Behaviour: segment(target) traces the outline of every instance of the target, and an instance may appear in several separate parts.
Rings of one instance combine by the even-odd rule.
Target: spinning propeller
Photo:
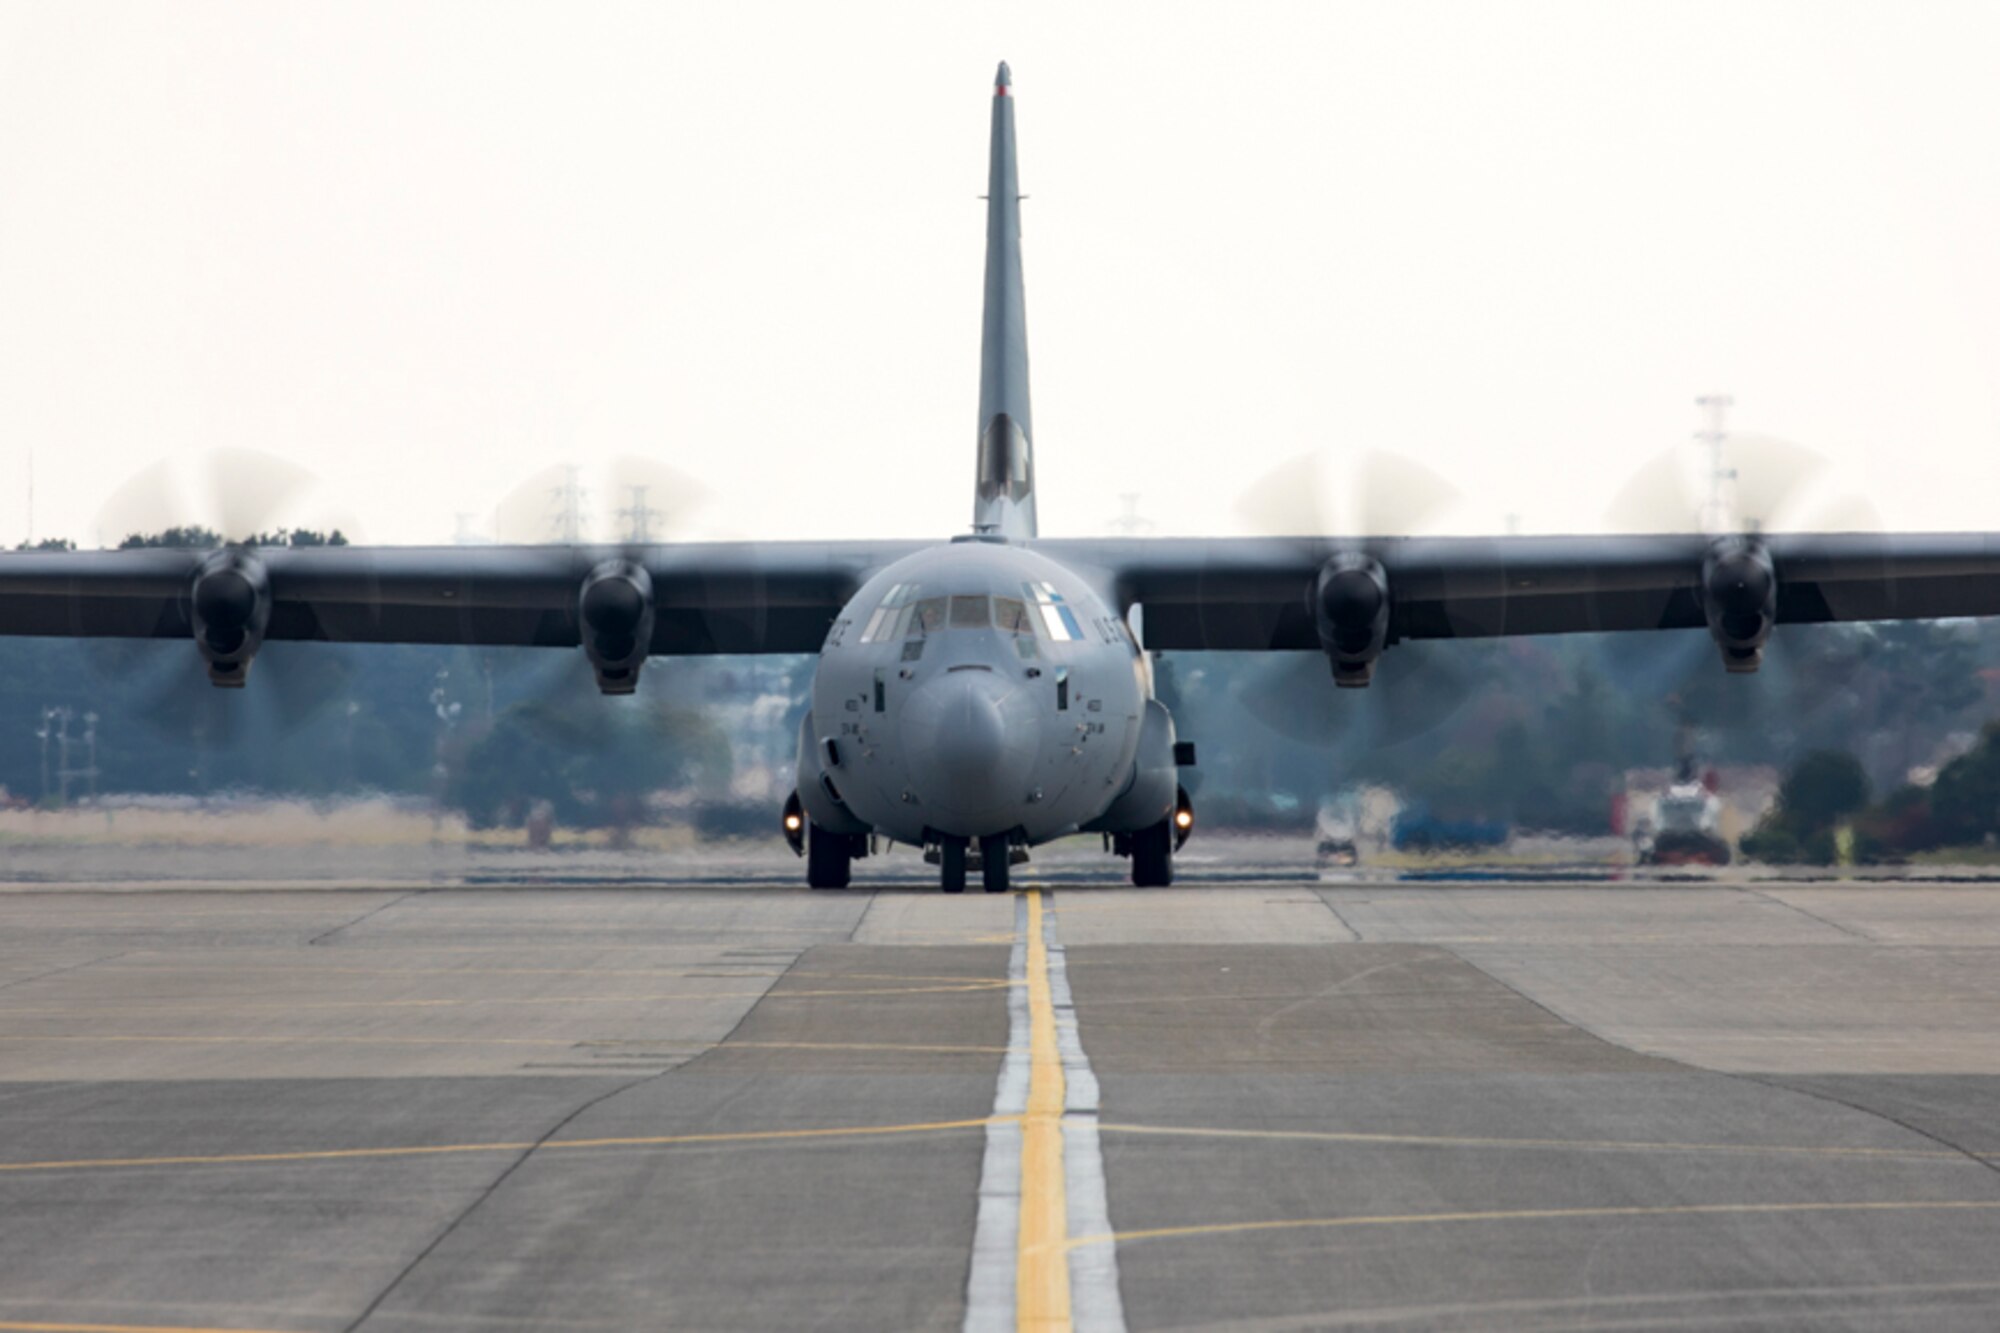
[[[1241,521],[1257,535],[1298,541],[1301,565],[1322,562],[1310,588],[1302,590],[1336,683],[1348,687],[1371,685],[1376,661],[1386,648],[1391,596],[1387,572],[1359,542],[1324,559],[1329,537],[1382,538],[1418,535],[1462,503],[1459,489],[1416,461],[1378,450],[1363,453],[1345,473],[1321,454],[1305,454],[1285,462],[1252,485],[1234,507]],[[1242,702],[1250,715],[1282,736],[1315,744],[1395,745],[1425,733],[1453,714],[1477,687],[1462,655],[1418,650],[1399,654],[1396,670],[1364,692],[1329,695],[1325,687],[1327,665],[1307,658],[1283,659],[1257,672]]]
[[[237,737],[296,730],[321,711],[345,684],[350,667],[332,654],[299,652],[290,644],[270,654],[251,685],[251,659],[262,656],[271,610],[268,582],[254,548],[238,544],[261,538],[284,541],[283,524],[327,507],[314,473],[282,458],[250,449],[224,448],[191,458],[162,460],[122,482],[99,511],[96,525],[101,541],[115,545],[140,535],[206,551],[190,583],[186,607],[208,680],[190,669],[184,646],[154,641],[92,642],[84,649],[85,664],[108,684],[139,697],[138,713],[163,730],[189,727],[206,738],[228,745]],[[245,708],[215,695],[208,684],[245,690]],[[329,523],[322,535],[353,525]]]

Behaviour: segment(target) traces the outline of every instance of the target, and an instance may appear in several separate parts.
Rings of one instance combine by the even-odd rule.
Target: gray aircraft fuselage
[[[799,796],[815,824],[839,832],[872,832],[913,845],[1008,835],[1016,845],[1030,845],[1091,828],[1124,833],[1170,817],[1176,794],[1172,719],[1151,697],[1148,662],[1126,625],[1090,581],[1043,555],[996,539],[967,538],[905,557],[870,580],[840,614],[822,652],[801,734]]]

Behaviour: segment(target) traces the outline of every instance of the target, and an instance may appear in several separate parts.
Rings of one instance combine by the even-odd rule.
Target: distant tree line
[[[2000,836],[2000,722],[1988,722],[1969,751],[1943,765],[1928,784],[1899,783],[1878,801],[1870,802],[1868,780],[1852,756],[1835,750],[1809,755],[1787,778],[1777,806],[1742,843],[1744,854],[1771,863],[1901,862],[1920,854],[1955,848],[1991,848]]]
[[[702,705],[730,694],[735,671],[726,658],[654,662],[633,698],[601,698],[580,653],[544,649],[272,642],[260,649],[243,691],[214,689],[191,643],[175,640],[0,638],[0,784],[13,798],[39,802],[56,787],[58,730],[68,732],[72,769],[94,762],[96,791],[198,795],[244,791],[313,798],[369,792],[440,798],[479,825],[517,824],[542,801],[568,825],[625,825],[639,819],[645,792],[694,784],[711,793],[727,791],[732,767],[731,738]],[[183,527],[126,537],[119,548],[210,548],[222,543],[213,529]],[[248,544],[299,547],[346,544],[342,533],[291,529],[255,534]],[[790,726],[802,710],[806,659],[797,660],[786,686],[799,695]],[[71,543],[51,539],[22,549],[69,551]]]
[[[1209,824],[1214,810],[1245,822],[1305,822],[1328,793],[1365,782],[1388,785],[1452,818],[1506,819],[1518,827],[1579,834],[1608,832],[1611,799],[1627,769],[1672,767],[1682,736],[1693,736],[1697,761],[1707,765],[1769,765],[1784,773],[1817,751],[1845,753],[1872,790],[1893,790],[1955,734],[1975,733],[2000,706],[1989,664],[2000,666],[2000,626],[1989,622],[1907,622],[1863,625],[1786,626],[1769,647],[1762,672],[1725,674],[1712,643],[1700,631],[1409,642],[1390,648],[1367,690],[1335,690],[1319,655],[1176,653],[1161,658],[1157,675],[1184,737],[1199,744],[1201,764],[1189,777]]]

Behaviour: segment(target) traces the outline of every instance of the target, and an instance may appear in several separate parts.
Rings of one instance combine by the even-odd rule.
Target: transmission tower
[[[1157,525],[1152,521],[1140,515],[1137,511],[1139,497],[1138,493],[1122,493],[1119,497],[1122,513],[1108,521],[1108,526],[1126,536],[1134,536],[1153,531]]]
[[[649,487],[643,484],[631,484],[625,488],[630,498],[630,504],[616,511],[616,515],[624,524],[626,542],[637,544],[649,543],[657,540],[654,521],[664,517],[664,511],[656,507],[649,507],[646,502]]]
[[[580,468],[576,465],[564,465],[563,470],[564,481],[551,489],[551,531],[553,540],[559,543],[575,545],[583,541],[587,522],[583,507],[586,493],[579,480]]]
[[[1708,492],[1702,515],[1702,530],[1712,533],[1722,532],[1734,526],[1723,494],[1725,483],[1736,479],[1737,471],[1723,467],[1722,456],[1727,437],[1726,416],[1728,409],[1734,405],[1733,397],[1726,394],[1709,394],[1698,397],[1695,401],[1705,414],[1705,429],[1695,432],[1695,438],[1705,446],[1708,452]]]

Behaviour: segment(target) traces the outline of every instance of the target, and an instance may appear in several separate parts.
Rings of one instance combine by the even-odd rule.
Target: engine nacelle
[[[243,688],[251,662],[262,643],[268,626],[272,603],[268,577],[262,562],[243,548],[226,548],[206,556],[197,572],[190,590],[190,610],[195,642],[207,666],[210,681],[220,688]]]
[[[1345,553],[1327,562],[1316,576],[1311,593],[1311,609],[1322,648],[1327,654],[1337,686],[1362,688],[1370,683],[1375,663],[1386,647],[1390,613],[1387,574],[1379,562],[1365,555]]]
[[[639,674],[648,653],[654,625],[654,598],[652,581],[645,567],[635,562],[615,558],[599,564],[584,581],[578,598],[582,643],[595,672],[598,687],[603,694],[630,694],[635,691]]]
[[[1701,591],[1702,605],[1710,633],[1721,651],[1725,667],[1731,673],[1746,673],[1758,670],[1763,648],[1776,624],[1777,575],[1767,549],[1745,538],[1726,538],[1714,544],[1703,563]]]

